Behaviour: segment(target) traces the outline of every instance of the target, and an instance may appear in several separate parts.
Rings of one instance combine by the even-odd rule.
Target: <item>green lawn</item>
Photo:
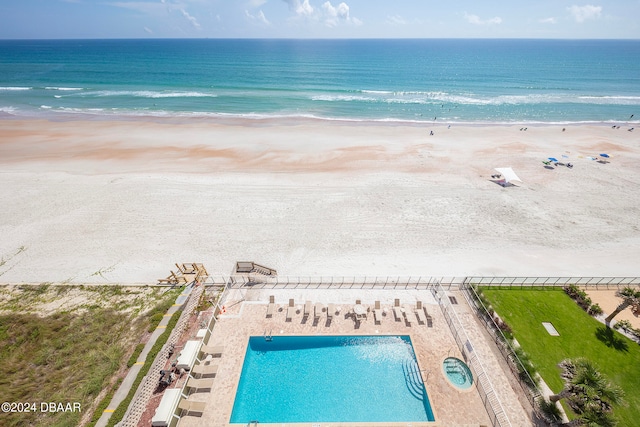
[[[640,419],[640,371],[640,346],[617,332],[607,328],[584,311],[560,289],[542,290],[534,290],[482,288],[482,292],[491,303],[495,311],[512,329],[515,337],[522,347],[529,355],[544,380],[554,392],[558,392],[564,387],[557,364],[565,358],[585,357],[595,363],[603,374],[624,389],[627,405],[615,408],[614,414],[621,426],[637,426]],[[551,322],[561,336],[550,336],[541,322]]]

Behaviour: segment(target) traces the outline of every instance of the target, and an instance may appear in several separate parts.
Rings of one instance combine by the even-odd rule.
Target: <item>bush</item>
[[[619,320],[621,321],[617,321],[613,327],[615,329],[622,329],[626,331],[629,331],[633,329],[632,325],[631,324],[628,320]]]
[[[595,316],[602,314],[603,312],[602,308],[597,303],[592,305],[591,305],[588,311],[588,312],[590,315]]]

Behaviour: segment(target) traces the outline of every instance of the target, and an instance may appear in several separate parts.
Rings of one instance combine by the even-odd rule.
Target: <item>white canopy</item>
[[[509,183],[511,181],[517,181],[522,182],[512,169],[511,167],[507,167],[505,168],[495,168],[496,171],[503,175],[505,182]]]

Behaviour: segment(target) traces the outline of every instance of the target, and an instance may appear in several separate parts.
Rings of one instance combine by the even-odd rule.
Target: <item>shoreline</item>
[[[0,256],[6,262],[0,269],[2,282],[133,282],[146,282],[163,276],[174,262],[204,262],[211,272],[225,273],[237,260],[252,260],[292,276],[416,275],[449,276],[638,276],[637,259],[640,237],[638,223],[640,192],[640,148],[634,133],[603,126],[576,126],[564,131],[554,126],[532,127],[522,132],[519,125],[475,127],[455,126],[429,129],[421,126],[354,125],[300,122],[259,126],[193,120],[186,123],[135,121],[90,121],[0,120],[0,199],[5,205],[0,217]],[[512,167],[524,182],[505,189],[492,180],[493,167]],[[575,166],[546,169],[541,160],[566,154]],[[607,152],[613,157],[601,163],[586,158]]]
[[[101,109],[95,113],[87,112],[64,112],[58,111],[10,113],[0,109],[0,121],[21,121],[80,122],[90,121],[101,122],[142,122],[183,124],[206,121],[210,123],[224,125],[287,125],[296,126],[301,123],[308,124],[326,124],[363,125],[367,126],[380,125],[417,127],[432,126],[453,126],[476,127],[499,126],[528,126],[535,127],[558,126],[572,127],[579,126],[610,126],[615,125],[627,128],[640,126],[640,119],[609,120],[553,121],[525,120],[518,121],[446,120],[431,120],[388,118],[363,118],[329,117],[316,116],[311,114],[294,114],[290,115],[276,114],[256,114],[252,113],[234,114],[230,113],[163,111],[146,114],[138,112],[120,113],[111,112]]]

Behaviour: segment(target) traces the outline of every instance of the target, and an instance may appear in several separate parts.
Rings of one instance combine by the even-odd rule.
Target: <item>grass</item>
[[[528,354],[546,383],[556,393],[563,389],[563,384],[557,364],[567,358],[584,357],[594,362],[602,373],[624,390],[627,405],[614,408],[614,415],[622,426],[635,426],[640,418],[640,373],[637,369],[640,364],[640,346],[636,343],[604,325],[590,316],[583,310],[560,289],[542,290],[507,289],[491,289],[483,288],[482,291],[500,317],[512,328],[514,336]],[[555,337],[548,334],[541,322],[551,322],[560,335]]]
[[[89,291],[100,304],[92,304],[89,310],[85,304],[69,310],[59,311],[47,316],[40,316],[36,304],[50,301],[60,294],[60,287],[44,285],[19,287],[0,307],[4,312],[0,316],[0,359],[3,363],[3,371],[0,377],[0,402],[36,402],[38,409],[40,402],[72,403],[77,402],[81,404],[82,412],[38,413],[0,413],[0,427],[43,426],[58,426],[65,427],[78,425],[81,418],[94,408],[96,399],[103,390],[112,389],[112,385],[118,381],[114,376],[119,372],[126,372],[126,365],[134,348],[149,326],[152,316],[172,305],[180,290],[176,289],[160,294],[154,291],[145,298],[138,299],[141,305],[134,310],[125,310],[120,298],[130,296],[121,288],[97,292]],[[105,295],[111,295],[111,302],[105,299]]]

